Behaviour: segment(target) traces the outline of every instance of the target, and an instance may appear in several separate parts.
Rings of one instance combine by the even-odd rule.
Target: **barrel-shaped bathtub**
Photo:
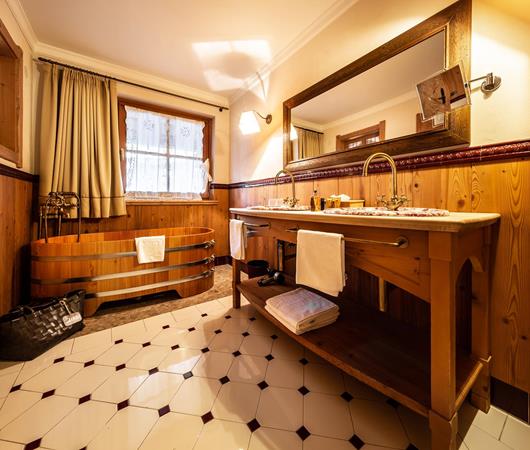
[[[58,296],[75,289],[85,289],[87,293],[84,310],[84,316],[91,316],[102,303],[175,289],[182,298],[198,294],[212,288],[214,280],[214,230],[202,227],[169,228],[95,233],[82,234],[78,243],[76,234],[49,238],[47,244],[43,239],[31,242],[31,291],[34,298]],[[162,262],[143,264],[138,264],[135,242],[136,237],[166,235],[165,258]]]

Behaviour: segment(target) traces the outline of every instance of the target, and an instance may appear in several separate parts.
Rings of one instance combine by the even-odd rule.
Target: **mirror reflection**
[[[351,79],[296,107],[291,110],[291,128],[292,160],[309,158],[332,152],[350,150],[392,139],[432,130],[444,129],[446,116],[438,114],[426,120],[423,116],[416,89],[417,84],[445,68],[445,32],[441,31],[416,45]]]

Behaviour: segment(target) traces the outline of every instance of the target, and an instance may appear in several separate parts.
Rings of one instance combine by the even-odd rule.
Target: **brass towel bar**
[[[253,224],[244,222],[244,226],[248,228],[270,228],[270,223],[262,224]]]
[[[352,238],[346,237],[342,238],[347,242],[366,244],[380,245],[399,248],[404,248],[408,247],[409,242],[407,238],[403,236],[399,236],[394,242],[378,241],[359,238]],[[295,233],[299,231],[298,226],[293,228],[289,228],[284,231]]]

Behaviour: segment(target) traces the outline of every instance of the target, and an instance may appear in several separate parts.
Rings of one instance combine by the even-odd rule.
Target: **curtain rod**
[[[310,129],[295,125],[292,125],[296,128],[298,128],[305,131],[313,132],[319,134],[324,134],[323,132],[319,132],[315,130]]]
[[[204,101],[182,95],[166,91],[152,87],[133,82],[92,71],[63,63],[45,58],[40,57],[35,61],[48,63],[75,70],[81,72],[101,77],[134,86],[146,89],[168,95],[214,107],[218,108],[221,113],[224,110],[229,110],[228,107]]]

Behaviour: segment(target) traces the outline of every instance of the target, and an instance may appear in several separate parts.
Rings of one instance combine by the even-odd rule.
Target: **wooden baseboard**
[[[491,377],[491,404],[503,410],[527,423],[530,423],[530,394],[493,377]]]

